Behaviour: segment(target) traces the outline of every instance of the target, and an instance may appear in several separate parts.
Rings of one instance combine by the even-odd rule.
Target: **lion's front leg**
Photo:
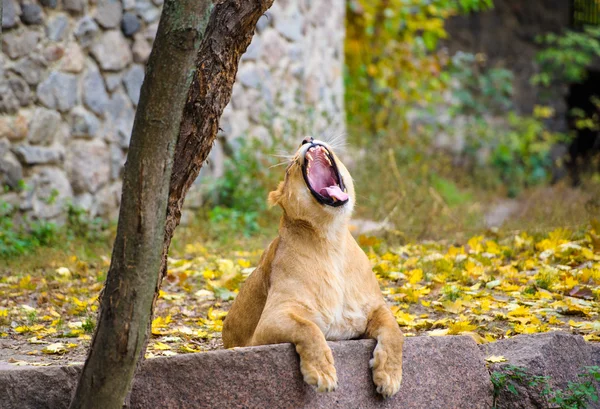
[[[293,343],[300,358],[300,368],[305,382],[315,387],[318,392],[329,392],[337,389],[337,376],[332,353],[320,328],[300,309],[295,309],[275,314],[266,314],[260,321],[253,338],[252,345],[260,345],[289,342]]]
[[[373,371],[373,379],[379,393],[385,397],[390,397],[397,393],[400,387],[402,376],[402,352],[404,337],[390,309],[386,305],[382,305],[371,312],[367,326],[366,336],[377,340],[377,342],[370,365]]]

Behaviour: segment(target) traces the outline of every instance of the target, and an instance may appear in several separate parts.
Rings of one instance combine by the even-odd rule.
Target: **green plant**
[[[223,177],[205,181],[203,188],[206,199],[207,214],[208,220],[211,224],[211,230],[217,237],[226,238],[234,235],[251,236],[259,231],[261,226],[261,219],[267,217],[267,200],[268,192],[275,189],[278,182],[282,180],[283,170],[279,165],[283,166],[287,163],[288,157],[283,158],[275,152],[294,152],[289,144],[274,138],[269,144],[254,138],[236,140],[236,146],[225,160]]]
[[[540,72],[532,77],[532,84],[537,85],[548,86],[558,83],[579,83],[586,79],[588,67],[594,58],[600,56],[600,27],[587,27],[582,31],[567,30],[561,34],[550,33],[536,37],[537,42],[545,47],[536,56],[536,60],[540,66]]]
[[[446,72],[453,85],[451,91],[454,101],[450,109],[451,115],[466,115],[479,117],[485,115],[503,114],[512,107],[513,88],[512,84],[514,75],[512,71],[502,68],[490,67],[486,65],[487,59],[484,54],[473,54],[459,51],[451,57]]]
[[[38,247],[50,245],[55,243],[57,228],[56,224],[47,221],[26,219],[17,226],[14,222],[14,218],[16,210],[13,206],[5,202],[0,202],[0,258],[6,258],[26,253]]]
[[[352,135],[359,144],[369,143],[372,138],[381,137],[391,125],[405,131],[409,126],[406,116],[412,107],[441,101],[441,91],[448,88],[450,76],[443,72],[446,61],[445,55],[437,49],[439,40],[448,37],[444,27],[445,20],[456,14],[474,12],[491,8],[492,0],[352,0],[347,2],[347,13],[345,56],[346,109],[349,126],[362,130]]]
[[[540,67],[540,72],[531,78],[532,84],[547,87],[559,84],[570,83],[582,83],[588,78],[588,69],[593,60],[600,57],[600,27],[589,26],[580,31],[567,30],[560,34],[551,33],[537,37],[536,41],[544,47],[535,57]],[[589,115],[583,109],[573,108],[569,113],[573,121],[575,128],[597,130],[600,126],[600,121],[597,114]],[[589,102],[598,109],[599,104],[599,96],[592,96]]]
[[[76,238],[91,241],[97,240],[103,237],[108,227],[108,222],[100,217],[91,217],[88,211],[69,202],[67,204],[67,222],[65,226],[66,232],[70,239]]]
[[[541,387],[540,395],[546,397],[548,401],[554,408],[563,409],[585,409],[589,408],[590,403],[598,402],[599,398],[595,383],[600,381],[600,367],[596,366],[585,367],[582,373],[578,375],[579,382],[570,381],[565,389],[557,388],[553,388],[550,384],[551,378],[547,376],[532,375],[524,368],[512,365],[504,365],[500,370],[491,372],[491,380],[493,387],[493,407],[497,408],[499,398],[504,390],[514,395],[518,395],[518,386]]]
[[[467,135],[465,153],[473,158],[478,168],[484,168],[490,165],[492,171],[496,172],[499,180],[507,189],[508,196],[516,196],[524,187],[537,185],[549,180],[550,170],[553,165],[550,154],[552,147],[558,142],[567,140],[565,135],[548,131],[540,118],[521,116],[510,111],[505,120],[490,122],[480,118],[476,118],[468,122],[466,134]]]
[[[83,323],[82,324],[82,329],[87,333],[93,333],[93,332],[95,328],[95,322],[91,317],[87,317]]]
[[[104,238],[107,231],[108,223],[99,218],[91,218],[88,213],[81,209],[68,204],[66,209],[67,213],[67,222],[59,227],[55,222],[44,220],[37,220],[26,217],[20,217],[14,207],[8,203],[0,201],[0,260],[32,252],[41,247],[64,246],[78,239],[88,242],[94,242]],[[17,224],[14,220],[19,220]]]

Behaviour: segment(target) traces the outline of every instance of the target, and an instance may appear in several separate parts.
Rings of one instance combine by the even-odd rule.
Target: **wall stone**
[[[3,4],[2,35],[0,62],[0,183],[10,191],[0,194],[0,201],[9,201],[30,217],[58,220],[64,219],[67,203],[71,202],[88,210],[95,216],[114,217],[119,206],[122,172],[145,69],[160,18],[162,0],[1,0]],[[202,174],[202,178],[222,176],[227,153],[236,148],[239,138],[257,137],[266,144],[294,142],[305,134],[321,135],[344,132],[343,83],[344,1],[279,0],[259,21],[253,41],[241,61],[231,103],[225,109],[217,142]],[[195,186],[190,194],[189,210],[202,205],[202,197]]]

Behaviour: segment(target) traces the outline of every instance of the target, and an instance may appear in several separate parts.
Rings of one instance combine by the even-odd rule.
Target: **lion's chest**
[[[327,340],[340,340],[357,338],[365,333],[368,318],[367,313],[367,304],[363,294],[354,287],[350,281],[352,278],[334,272],[328,276],[328,279],[324,281],[320,287],[320,292],[318,299],[319,325]]]
[[[365,312],[357,305],[346,304],[336,309],[332,309],[328,311],[329,313],[325,320],[324,319],[326,325],[322,329],[327,340],[341,340],[357,338],[365,332],[367,324],[367,317]]]

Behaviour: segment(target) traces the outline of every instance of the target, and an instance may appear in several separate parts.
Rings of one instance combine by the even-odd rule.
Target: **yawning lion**
[[[399,389],[402,376],[402,356],[403,336],[393,315],[384,300],[368,259],[349,232],[348,225],[355,201],[354,186],[349,172],[327,144],[307,137],[302,143],[287,169],[284,181],[269,196],[269,204],[283,207],[278,237],[272,242],[262,256],[256,269],[243,285],[224,322],[223,339],[225,347],[251,346],[290,342],[294,344],[300,357],[300,367],[305,381],[322,392],[334,390],[337,386],[337,377],[332,354],[325,340],[341,340],[361,338],[372,338],[378,341],[370,362],[377,391],[386,397],[394,395]]]

